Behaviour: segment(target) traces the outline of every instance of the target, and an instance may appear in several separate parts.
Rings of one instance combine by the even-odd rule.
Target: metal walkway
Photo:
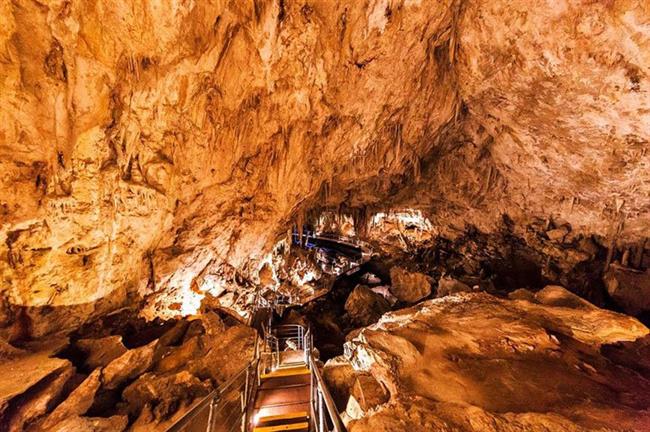
[[[256,340],[255,354],[251,362],[230,380],[193,405],[167,432],[277,432],[284,431],[307,432],[345,432],[344,426],[319,370],[317,362],[313,355],[312,333],[302,325],[294,324],[276,326],[272,324],[273,310],[267,305],[257,309],[250,323],[259,326],[260,337]]]

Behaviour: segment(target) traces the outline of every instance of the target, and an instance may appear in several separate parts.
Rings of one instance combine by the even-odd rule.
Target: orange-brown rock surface
[[[37,432],[54,430],[61,431],[124,431],[129,425],[129,430],[163,431],[186,412],[191,404],[231,379],[253,359],[256,334],[250,327],[230,321],[221,323],[221,332],[212,332],[211,329],[219,318],[213,313],[206,313],[188,320],[146,323],[140,318],[133,325],[140,326],[140,331],[129,334],[127,348],[122,343],[122,338],[116,334],[124,331],[125,325],[113,327],[101,326],[101,334],[94,334],[92,326],[80,330],[86,337],[76,340],[77,332],[69,344],[63,344],[57,349],[32,347],[33,351],[27,349],[2,358],[0,364],[0,430]],[[113,340],[111,356],[101,355],[99,362],[96,348],[88,349]]]
[[[650,10],[643,0],[614,0],[605,2],[448,0],[437,3],[423,0],[253,1],[144,2],[0,0],[0,270],[4,305],[15,305],[2,312],[6,336],[18,340],[80,325],[86,318],[117,308],[139,294],[161,293],[148,299],[151,316],[194,313],[204,292],[231,292],[229,302],[249,302],[227,287],[234,282],[254,278],[271,248],[305,210],[318,205],[382,206],[393,202],[417,204],[443,225],[470,222],[489,230],[498,214],[506,212],[517,220],[555,215],[581,231],[634,240],[650,227],[648,188],[650,156],[647,151],[650,126],[647,76],[650,63]]]
[[[328,363],[325,372],[341,410],[346,412],[349,432],[406,430],[415,431],[644,431],[650,424],[650,383],[639,342],[648,335],[649,330],[636,319],[597,308],[560,287],[549,286],[526,300],[503,300],[484,293],[463,293],[423,302],[411,308],[387,314],[376,324],[365,328],[347,344],[346,355]],[[356,388],[351,387],[356,377],[362,377]],[[384,392],[390,393],[390,398],[381,396]]]

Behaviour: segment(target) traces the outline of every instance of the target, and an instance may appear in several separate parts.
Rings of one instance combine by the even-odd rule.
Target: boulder
[[[339,411],[343,411],[346,407],[347,402],[349,397],[352,392],[352,387],[354,384],[357,373],[351,365],[341,356],[328,360],[322,371],[323,378],[327,385],[329,391]]]
[[[353,323],[362,326],[366,326],[379,320],[382,315],[391,309],[390,305],[386,299],[380,295],[373,292],[367,287],[363,285],[358,285],[348,297],[345,303],[345,309]]]
[[[4,361],[12,359],[17,357],[28,354],[24,351],[11,345],[7,340],[0,338],[0,361]]]
[[[221,335],[226,330],[226,326],[220,316],[213,312],[206,312],[199,316],[204,328],[207,336],[213,337]]]
[[[74,375],[74,368],[70,366],[51,376],[44,379],[36,386],[26,392],[17,399],[15,404],[16,408],[11,417],[7,423],[7,432],[19,432],[25,430],[26,425],[47,413],[56,403],[60,402],[62,393],[64,392],[66,385]]]
[[[381,286],[377,286],[370,288],[373,292],[380,295],[386,299],[392,307],[398,300],[390,291],[390,286],[382,285]]]
[[[358,420],[363,418],[365,414],[364,410],[363,410],[358,402],[354,396],[350,396],[346,406],[342,418],[347,428],[351,427],[348,423],[352,420]]]
[[[399,300],[406,303],[416,303],[431,294],[431,285],[428,276],[421,273],[414,272],[410,272],[400,267],[392,267],[390,271],[390,275],[392,283],[390,291]]]
[[[520,288],[516,290],[509,293],[508,294],[508,298],[512,300],[524,300],[532,302],[535,302],[535,293],[534,293],[527,289],[523,288]]]
[[[128,424],[128,416],[117,415],[106,418],[81,417],[77,416],[69,417],[47,430],[49,432],[121,432],[125,430]]]
[[[611,264],[603,278],[608,292],[614,301],[618,305],[628,314],[635,315],[650,311],[650,270],[640,271],[621,266],[617,264]]]
[[[186,331],[183,339],[183,343],[187,342],[187,341],[196,336],[200,335],[205,334],[205,327],[200,319],[194,319],[190,321],[188,327]]]
[[[569,231],[568,227],[564,226],[555,229],[553,229],[546,231],[546,235],[549,239],[549,240],[561,243],[569,232]]]
[[[114,389],[118,387],[126,381],[134,378],[149,370],[153,363],[158,341],[156,340],[144,346],[134,349],[128,351],[108,364],[104,370],[104,386],[108,389]]]
[[[50,352],[41,352],[18,357],[9,361],[6,360],[0,361],[0,422],[3,422],[2,416],[11,400],[18,396],[23,394],[38,383],[47,378],[64,372],[64,370],[72,368],[72,364],[67,360],[50,357]]]
[[[129,411],[133,414],[140,413],[146,404],[152,406],[155,420],[162,420],[175,412],[181,403],[190,402],[198,397],[206,395],[211,391],[212,387],[208,381],[202,381],[187,371],[182,371],[177,373],[159,376],[152,373],[147,373],[141,376],[124,390],[122,394],[123,398],[128,404]]]
[[[253,356],[255,339],[257,338],[257,334],[255,330],[245,325],[236,325],[229,328],[216,337],[206,337],[203,339],[205,346],[205,355],[198,359],[191,365],[190,372],[202,378],[207,377],[211,378],[214,382],[219,383],[224,382],[241,370],[242,367],[252,360]]]
[[[179,344],[182,340],[187,330],[189,325],[188,321],[183,319],[176,322],[172,328],[167,331],[160,337],[159,341],[159,345],[164,346],[175,345]]]
[[[186,366],[192,361],[200,357],[204,347],[203,340],[203,336],[197,336],[186,341],[180,346],[167,348],[162,357],[156,364],[154,369],[156,373],[162,373],[169,372],[180,369],[181,367]]]
[[[101,384],[101,369],[96,369],[75,389],[71,392],[69,396],[50,413],[40,425],[41,430],[49,430],[69,417],[79,416],[85,414],[92,405],[94,401],[94,397]]]
[[[594,305],[567,290],[567,289],[561,286],[553,285],[548,285],[541,290],[535,293],[535,299],[537,303],[548,306],[563,307],[577,309],[597,309]]]
[[[599,247],[594,241],[591,237],[582,237],[578,242],[578,249],[583,252],[589,255],[590,259],[595,258],[599,251]]]
[[[84,366],[89,370],[93,370],[99,367],[104,367],[117,358],[124,354],[127,350],[122,341],[122,337],[118,335],[113,336],[109,336],[97,339],[80,339],[75,344],[86,356],[85,362]]]
[[[611,361],[628,368],[636,370],[643,374],[645,379],[650,379],[650,334],[632,341],[622,341],[604,345],[601,347],[600,352]]]
[[[509,300],[483,293],[465,293],[422,302],[415,306],[385,315],[379,322],[353,340],[347,342],[336,369],[342,371],[354,369],[357,374],[334,381],[354,383],[346,407],[347,417],[358,420],[347,424],[349,432],[406,431],[472,431],[476,432],[571,431],[645,431],[650,423],[650,382],[640,374],[648,372],[650,347],[639,338],[648,338],[649,330],[635,318],[579,303],[562,287],[546,287],[535,302]],[[364,372],[373,376],[391,395],[390,402],[377,406],[385,400],[378,383],[360,378]]]
[[[436,297],[442,297],[453,294],[464,292],[471,292],[472,288],[466,284],[455,279],[449,276],[444,276],[440,278],[438,284],[438,288],[436,293]]]
[[[351,396],[354,397],[360,408],[364,413],[388,401],[389,399],[389,395],[384,387],[370,374],[358,374],[351,389]]]

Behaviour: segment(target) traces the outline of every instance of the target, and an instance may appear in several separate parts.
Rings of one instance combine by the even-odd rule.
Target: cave
[[[131,432],[159,431],[326,432],[406,431],[447,432],[650,431],[650,4],[643,0],[565,1],[489,0],[203,0],[0,0],[0,431]]]

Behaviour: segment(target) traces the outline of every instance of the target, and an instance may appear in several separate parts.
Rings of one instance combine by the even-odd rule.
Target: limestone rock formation
[[[163,419],[174,413],[180,403],[188,404],[197,398],[208,394],[211,388],[210,382],[203,382],[187,371],[182,371],[174,374],[164,375],[144,374],[126,388],[123,392],[124,399],[128,404],[128,409],[135,413],[140,413],[146,404],[156,403],[155,416],[156,420]]]
[[[119,416],[117,415],[106,418],[100,417],[69,417],[48,430],[54,432],[121,432],[126,429],[128,422],[127,416]]]
[[[451,277],[444,276],[440,278],[436,292],[436,297],[443,297],[447,295],[459,293],[464,292],[471,292],[472,288],[465,284]]]
[[[82,339],[77,341],[76,346],[86,355],[85,366],[90,370],[100,367],[104,367],[117,358],[124,354],[127,350],[123,345],[121,336],[115,335],[97,339]]]
[[[399,300],[406,303],[416,303],[431,294],[431,284],[429,278],[424,274],[416,272],[410,272],[404,268],[394,267],[390,269],[391,284],[390,291]]]
[[[23,355],[14,357],[10,360],[4,359],[0,363],[0,402],[0,416],[3,422],[8,422],[5,418],[12,399],[16,398],[38,383],[50,377],[55,379],[59,376],[69,376],[72,371],[72,366],[69,361],[50,357],[51,352],[26,353]],[[60,389],[57,386],[53,388],[57,393]],[[20,376],[20,380],[15,378]]]
[[[136,377],[147,371],[152,366],[158,343],[157,339],[145,346],[133,349],[128,351],[108,364],[103,370],[103,381],[106,388],[110,389],[114,389],[118,387],[123,383],[128,380]]]
[[[264,0],[245,2],[116,2],[1,0],[0,11],[0,260],[3,332],[21,340],[79,326],[91,317],[105,314],[143,295],[148,298],[149,316],[187,315],[196,311],[205,293],[228,295],[228,304],[248,302],[235,283],[255,279],[273,247],[310,208],[348,206],[363,215],[366,208],[418,206],[447,233],[469,223],[490,232],[503,212],[522,225],[536,217],[562,219],[576,231],[605,237],[615,246],[642,238],[650,225],[649,173],[650,99],[647,87],[650,61],[649,11],[647,1],[615,0],[605,2],[447,1],[398,0],[297,2]],[[556,243],[567,241],[567,233],[547,230]]]
[[[633,315],[637,315],[643,312],[650,312],[650,270],[641,271],[613,264],[604,275],[604,278],[608,293],[621,308],[628,313]]]
[[[137,430],[152,430],[181,416],[193,402],[230,378],[251,360],[256,335],[249,327],[224,320],[212,312],[196,316],[191,320],[178,320],[170,322],[132,323],[116,320],[116,327],[89,325],[73,336],[79,339],[69,343],[64,350],[57,344],[55,349],[47,346],[34,353],[27,347],[0,363],[0,430],[35,432],[55,430],[62,431],[123,431],[129,426]],[[130,334],[127,339],[120,333],[125,327],[141,328],[140,334]],[[90,358],[96,358],[98,367],[86,374]],[[108,358],[114,356],[116,347],[125,352],[107,363]],[[87,356],[80,347],[89,348],[91,355]],[[103,343],[108,348],[103,351],[99,348]],[[202,331],[195,330],[198,321]],[[74,365],[69,360],[55,357],[70,357]]]
[[[622,363],[617,359],[638,357],[622,354],[636,352],[629,345],[649,334],[649,330],[636,319],[576,302],[574,296],[560,287],[549,287],[538,301],[500,299],[484,293],[463,293],[423,302],[414,307],[384,315],[378,323],[362,330],[356,338],[348,343],[346,361],[334,364],[339,371],[346,363],[358,373],[369,373],[389,391],[390,399],[348,425],[350,432],[407,430],[416,431],[508,431],[585,430],[644,431],[650,423],[650,374],[631,363]]]
[[[14,402],[14,412],[10,413],[2,413],[2,424],[6,425],[6,430],[13,432],[23,431],[26,425],[44,415],[55,405],[59,402],[65,390],[67,384],[71,381],[74,371],[73,367],[69,367],[64,369],[59,373],[40,381],[38,385],[40,388],[31,394],[26,394]],[[16,377],[7,377],[10,379]]]
[[[69,417],[73,417],[80,416],[86,413],[93,403],[95,395],[102,383],[102,378],[101,369],[96,369],[76,388],[72,392],[72,393],[49,414],[39,426],[42,430],[49,430]]]
[[[345,309],[354,324],[361,326],[365,326],[375,322],[386,312],[391,309],[389,302],[380,295],[373,292],[366,286],[362,285],[358,285],[348,297],[345,303]]]

